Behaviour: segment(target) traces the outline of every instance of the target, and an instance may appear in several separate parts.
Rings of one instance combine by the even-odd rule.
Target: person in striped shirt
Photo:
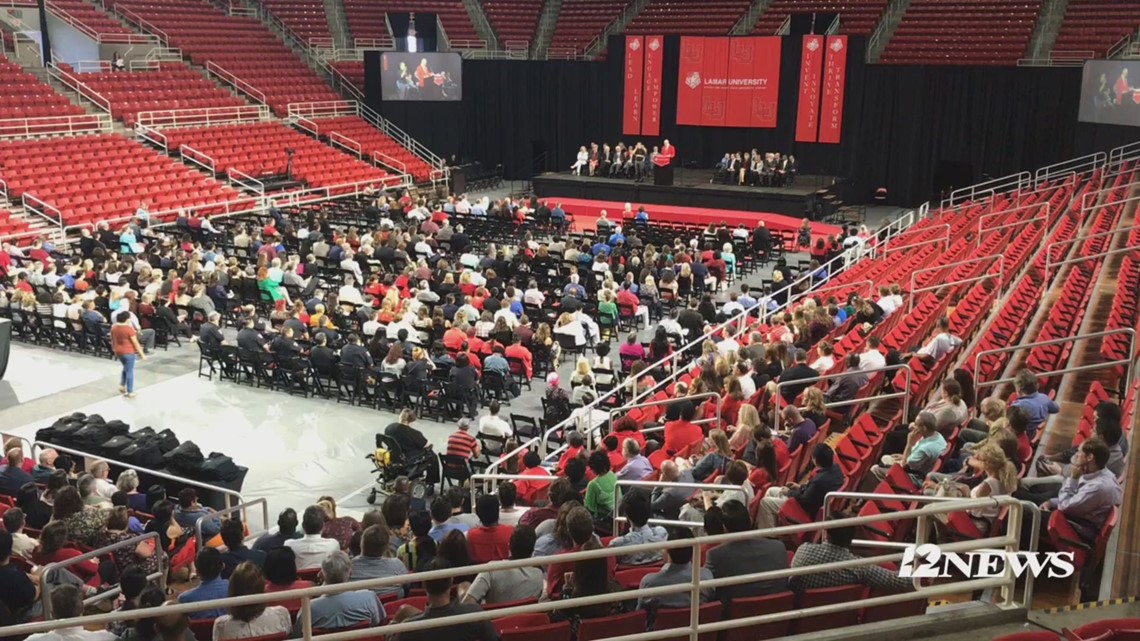
[[[446,452],[449,455],[459,456],[469,460],[479,455],[479,445],[475,437],[471,436],[469,432],[470,423],[469,419],[464,418],[459,420],[458,425],[458,429],[448,437]]]

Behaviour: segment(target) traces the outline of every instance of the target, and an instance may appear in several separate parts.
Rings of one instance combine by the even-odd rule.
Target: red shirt
[[[704,438],[703,432],[699,426],[683,420],[669,421],[664,426],[665,441],[662,449],[675,454],[679,452],[691,444]]]
[[[533,378],[533,364],[531,352],[520,344],[512,344],[504,349],[504,356],[509,359],[514,358],[520,359],[524,365],[526,375],[528,379]]]
[[[116,356],[120,356],[136,354],[136,349],[131,339],[138,334],[129,324],[116,324],[111,327],[110,336],[113,351]]]
[[[453,327],[445,332],[443,339],[443,343],[446,349],[453,351],[458,351],[461,347],[462,343],[467,339],[466,334],[463,330]]]
[[[546,584],[547,594],[553,597],[557,596],[560,592],[563,586],[564,575],[568,572],[572,572],[574,568],[574,563],[570,562],[552,563],[548,566]],[[611,579],[613,579],[616,568],[617,557],[607,557],[607,576]],[[564,553],[581,551],[581,546],[576,545]]]
[[[550,482],[532,482],[515,480],[515,484],[517,493],[517,501],[521,504],[532,505],[536,496],[542,491],[550,485]],[[532,468],[528,468],[518,473],[524,476],[548,477],[549,473],[542,466]]]
[[[638,296],[626,289],[622,289],[617,292],[616,301],[617,305],[622,306],[632,306],[636,311],[636,309],[640,302]]]
[[[567,462],[577,457],[582,448],[580,447],[574,447],[570,446],[567,450],[560,458],[556,469],[560,475],[564,473]]]
[[[33,293],[34,289],[28,281],[21,280],[16,284],[16,289],[28,293]]]
[[[314,586],[312,581],[298,579],[287,585],[280,585],[271,583],[267,581],[265,587],[265,593],[281,592],[306,588]],[[301,607],[301,599],[297,599],[290,601],[283,601],[272,604],[282,606],[290,610],[299,610]]]
[[[626,462],[619,447],[619,449],[612,451],[607,451],[607,456],[610,462],[612,470],[616,473],[624,466]]]
[[[777,470],[782,469],[790,460],[790,454],[786,443],[783,439],[777,438],[773,438],[772,441],[775,454],[775,459]]]
[[[1033,452],[1032,447],[1026,432],[1023,432],[1017,436],[1017,455],[1020,463],[1030,461],[1032,458]]]
[[[41,248],[30,249],[28,254],[29,258],[40,261],[45,268],[53,261],[47,251]]]
[[[38,547],[33,553],[33,560],[37,565],[44,566],[54,563],[62,562],[82,555],[83,553],[76,549],[72,548],[62,548],[49,555],[42,554]],[[93,559],[76,563],[67,567],[72,571],[81,579],[86,581],[94,577],[98,576],[98,565]]]
[[[496,525],[479,527],[468,530],[466,534],[469,555],[473,563],[479,564],[497,560],[508,559],[510,552],[509,542],[513,531],[513,526],[497,524]]]

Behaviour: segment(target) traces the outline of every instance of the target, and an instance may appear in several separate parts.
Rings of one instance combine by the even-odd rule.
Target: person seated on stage
[[[582,168],[588,166],[589,154],[585,146],[581,146],[577,154],[576,161],[571,168],[572,174],[580,176]]]
[[[733,161],[732,154],[727,152],[726,152],[724,156],[713,168],[714,172],[712,182],[724,182],[726,178]]]
[[[794,184],[796,175],[798,170],[797,164],[794,155],[789,154],[786,156],[785,175],[785,185],[790,186]]]
[[[594,176],[599,163],[599,151],[597,143],[591,143],[589,150],[588,161],[589,176]]]
[[[737,169],[736,184],[742,186],[746,184],[749,172],[752,165],[752,156],[748,153],[744,153]]]
[[[635,146],[632,152],[632,158],[630,171],[635,178],[639,180],[644,177],[646,163],[648,156],[648,151],[643,143],[638,142]]]
[[[591,175],[605,176],[607,175],[612,164],[614,155],[612,149],[608,143],[603,143],[602,150],[597,163],[596,170],[592,170]]]

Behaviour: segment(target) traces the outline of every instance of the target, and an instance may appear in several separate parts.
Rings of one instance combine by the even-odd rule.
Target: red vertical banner
[[[644,72],[644,42],[641,36],[626,36],[623,113],[623,135],[640,135],[642,126],[643,76]]]
[[[676,124],[701,126],[701,104],[704,56],[706,37],[681,36],[677,97],[677,117]]]
[[[726,113],[724,124],[730,127],[746,127],[750,126],[751,102],[754,88],[757,81],[752,75],[756,44],[756,37],[729,38],[729,51],[727,67]]]
[[[728,75],[730,43],[728,38],[707,38],[705,42],[702,76],[703,80],[701,95],[701,125],[706,126],[725,126],[728,96]]]
[[[795,133],[795,142],[816,142],[820,116],[819,105],[821,86],[821,71],[823,55],[824,37],[817,35],[804,35],[801,57],[800,86]]]
[[[662,81],[663,47],[663,36],[644,36],[645,47],[644,76],[644,89],[643,93],[644,107],[641,134],[645,136],[658,136],[660,132],[660,120]]]
[[[754,37],[756,43],[752,60],[752,70],[751,77],[754,81],[751,98],[749,126],[757,128],[775,128],[777,124],[777,111],[782,38],[778,36]]]
[[[840,141],[844,104],[845,82],[847,59],[847,36],[828,36],[826,42],[826,56],[824,65],[822,102],[819,132],[819,142],[836,144]]]

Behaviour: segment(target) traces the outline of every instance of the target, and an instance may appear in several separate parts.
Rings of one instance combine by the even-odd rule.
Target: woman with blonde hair
[[[723,473],[728,464],[733,460],[733,453],[727,433],[720,429],[713,429],[703,444],[707,452],[701,457],[693,456],[689,461],[679,460],[678,463],[684,465],[693,463],[692,472],[697,483]]]
[[[754,430],[760,426],[760,418],[759,413],[755,406],[748,404],[742,404],[739,409],[736,420],[735,426],[730,427],[731,436],[729,440],[729,444],[731,451],[735,452],[743,450],[752,439]]]
[[[803,395],[803,401],[804,405],[802,413],[803,418],[811,420],[816,427],[820,427],[827,421],[826,410],[823,391],[817,387],[812,386],[804,390]]]

